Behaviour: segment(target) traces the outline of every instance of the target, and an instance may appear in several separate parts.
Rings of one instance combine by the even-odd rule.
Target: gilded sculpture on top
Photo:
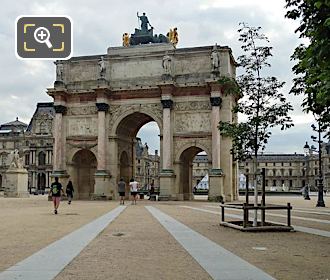
[[[137,13],[137,17],[139,22],[139,28],[135,28],[135,32],[130,35],[128,33],[124,33],[122,39],[123,43],[121,44],[126,47],[137,45],[153,43],[170,43],[176,48],[179,39],[178,36],[177,27],[170,29],[166,36],[162,34],[153,34],[154,28],[150,23],[146,13],[141,14]]]
[[[171,28],[170,30],[167,34],[167,36],[169,40],[170,44],[171,42],[176,49],[176,46],[178,43],[179,38],[178,37],[177,27],[176,27],[172,30]]]
[[[122,39],[124,48],[125,47],[129,47],[130,45],[130,37],[128,33],[124,33]]]

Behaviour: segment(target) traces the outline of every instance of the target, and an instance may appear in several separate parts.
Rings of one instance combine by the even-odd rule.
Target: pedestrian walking
[[[73,196],[74,190],[73,185],[71,180],[70,179],[66,187],[66,193],[68,200],[68,204],[71,204],[72,198],[73,200]]]
[[[130,186],[130,190],[132,198],[132,204],[135,204],[136,205],[137,196],[138,188],[138,182],[134,180],[134,179],[133,177],[130,181],[129,186]]]
[[[155,193],[154,182],[152,182],[151,185],[149,193],[149,196],[148,200],[151,200],[151,198]]]
[[[64,196],[64,192],[61,184],[58,180],[58,177],[55,177],[55,182],[52,183],[50,189],[50,194],[52,197],[53,202],[54,206],[54,214],[58,214],[58,208],[60,203],[61,195],[62,193]]]
[[[120,198],[120,206],[121,204],[124,205],[125,191],[126,187],[126,183],[125,183],[123,178],[121,178],[118,184],[118,191]]]

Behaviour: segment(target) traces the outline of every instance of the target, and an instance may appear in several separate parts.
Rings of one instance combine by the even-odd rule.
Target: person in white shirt
[[[129,186],[130,186],[130,190],[132,198],[132,204],[135,204],[136,206],[136,199],[138,191],[138,189],[139,185],[137,181],[133,180],[135,179],[133,177],[130,181]]]

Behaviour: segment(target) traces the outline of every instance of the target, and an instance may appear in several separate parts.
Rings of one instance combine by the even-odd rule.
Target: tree
[[[300,25],[295,32],[300,34],[299,38],[307,38],[309,42],[307,46],[303,44],[297,46],[292,56],[297,62],[292,70],[297,76],[293,81],[293,86],[290,93],[297,94],[304,94],[304,99],[302,105],[306,112],[312,112],[319,123],[322,131],[327,131],[327,136],[330,140],[330,60],[330,0],[286,0],[286,8],[287,10],[286,17],[295,20],[300,19]]]
[[[241,34],[239,39],[242,43],[241,49],[246,53],[238,57],[238,65],[244,69],[245,73],[237,78],[237,82],[243,97],[237,104],[234,109],[234,113],[241,113],[246,117],[246,121],[239,123],[220,122],[219,128],[221,135],[232,138],[233,144],[231,151],[235,159],[243,161],[249,158],[253,158],[254,173],[255,199],[254,203],[256,207],[258,203],[257,184],[257,165],[258,153],[264,150],[271,134],[270,129],[276,126],[281,126],[282,130],[293,126],[292,121],[288,113],[293,109],[284,96],[279,90],[283,87],[284,82],[281,82],[275,77],[262,76],[262,72],[266,67],[270,67],[268,60],[272,55],[271,53],[272,47],[268,46],[269,41],[265,35],[260,33],[261,27],[251,27],[246,24],[240,24],[243,26],[237,31]],[[257,214],[255,209],[254,227],[257,225]],[[222,84],[224,82],[218,81]]]

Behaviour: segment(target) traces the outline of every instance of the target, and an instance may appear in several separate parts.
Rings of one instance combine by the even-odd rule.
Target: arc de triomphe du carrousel
[[[223,93],[222,85],[218,81],[220,77],[235,77],[235,62],[229,47],[216,46],[206,46],[187,48],[176,48],[177,33],[166,36],[153,34],[153,28],[149,29],[141,17],[141,29],[136,29],[134,35],[123,34],[123,47],[109,47],[106,54],[89,56],[74,57],[70,59],[56,62],[56,80],[53,88],[48,88],[48,94],[53,97],[56,114],[54,128],[54,176],[58,176],[65,185],[69,177],[75,186],[77,196],[82,199],[91,198],[117,198],[117,183],[122,176],[127,183],[134,173],[136,134],[142,126],[151,121],[156,121],[160,131],[160,154],[161,158],[160,183],[160,199],[181,200],[192,200],[192,162],[195,156],[202,151],[207,153],[209,161],[209,199],[223,197],[226,202],[237,198],[237,164],[230,153],[231,139],[220,136],[218,128],[219,121],[237,122],[237,116],[231,111],[239,95]]]

